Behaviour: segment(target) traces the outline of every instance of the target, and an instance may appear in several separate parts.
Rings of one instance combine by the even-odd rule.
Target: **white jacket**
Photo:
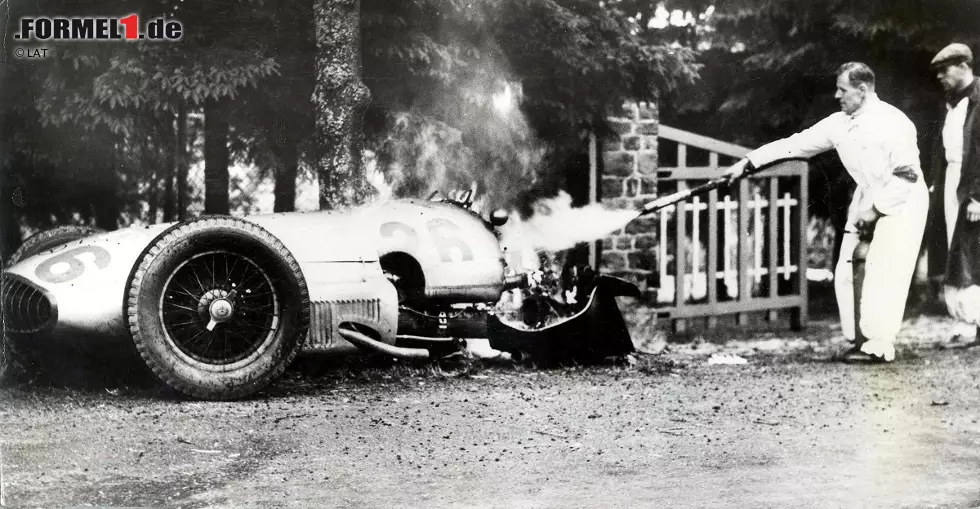
[[[808,158],[831,149],[836,149],[844,166],[858,185],[848,211],[848,230],[852,230],[854,222],[859,214],[874,207],[884,215],[898,215],[907,211],[910,202],[915,202],[914,208],[918,210],[925,185],[920,166],[915,125],[899,110],[881,100],[872,92],[862,107],[851,115],[841,112],[834,113],[813,126],[801,132],[758,148],[746,156],[757,167],[783,159]],[[896,176],[893,172],[902,166],[914,172],[914,183]]]

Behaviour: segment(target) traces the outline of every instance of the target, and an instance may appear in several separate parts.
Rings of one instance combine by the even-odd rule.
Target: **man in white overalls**
[[[765,145],[753,151],[726,171],[732,178],[741,175],[749,165],[759,167],[782,159],[807,158],[835,148],[844,166],[857,185],[849,210],[838,263],[835,272],[835,288],[843,335],[852,342],[856,339],[852,256],[861,232],[874,235],[867,256],[860,306],[860,330],[866,341],[853,347],[846,356],[849,361],[859,359],[888,362],[895,359],[894,342],[901,326],[909,289],[917,261],[928,210],[929,197],[920,167],[915,125],[900,110],[880,100],[876,95],[874,73],[865,63],[849,62],[838,68],[836,94],[842,109],[800,133]]]

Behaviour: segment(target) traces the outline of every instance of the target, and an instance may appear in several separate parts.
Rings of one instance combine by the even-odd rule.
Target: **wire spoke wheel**
[[[217,365],[233,363],[249,357],[271,339],[279,326],[280,302],[268,273],[248,257],[227,251],[211,251],[194,256],[179,266],[165,284],[161,306],[161,316],[168,339],[184,354],[197,361]]]
[[[161,381],[184,394],[207,399],[235,399],[253,394],[278,378],[299,352],[309,324],[309,294],[299,264],[282,242],[263,228],[243,219],[224,216],[208,216],[176,224],[158,235],[147,247],[129,277],[125,306],[131,334],[137,349],[148,366]]]

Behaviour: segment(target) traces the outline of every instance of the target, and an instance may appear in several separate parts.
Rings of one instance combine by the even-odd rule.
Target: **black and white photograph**
[[[980,509],[980,70],[980,0],[0,0],[0,508],[763,508]]]

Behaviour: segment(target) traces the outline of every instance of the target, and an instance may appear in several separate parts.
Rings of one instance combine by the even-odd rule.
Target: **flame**
[[[506,116],[518,106],[515,92],[511,84],[504,82],[501,89],[492,95],[491,101],[494,109],[502,116]]]
[[[376,191],[377,193],[372,202],[382,203],[390,200],[394,194],[394,189],[392,184],[388,182],[383,171],[378,166],[376,152],[369,150],[364,150],[364,159],[365,178]]]

